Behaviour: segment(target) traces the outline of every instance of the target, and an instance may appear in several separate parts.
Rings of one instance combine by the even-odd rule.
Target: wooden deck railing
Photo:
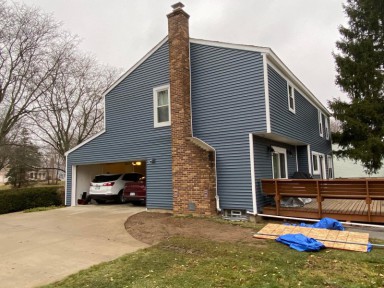
[[[280,215],[280,202],[283,197],[292,197],[315,198],[318,204],[317,210],[319,219],[323,216],[322,202],[326,199],[364,200],[367,205],[367,221],[371,223],[371,208],[372,200],[384,200],[384,179],[339,179],[329,180],[307,179],[261,179],[262,190],[266,195],[273,196],[276,203],[276,215]]]

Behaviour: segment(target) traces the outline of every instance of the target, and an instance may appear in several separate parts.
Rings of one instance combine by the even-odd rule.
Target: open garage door
[[[146,161],[137,160],[137,161],[122,162],[114,163],[105,163],[86,165],[76,165],[76,176],[73,182],[72,195],[72,203],[77,204],[79,199],[81,199],[84,192],[86,192],[89,196],[90,186],[91,182],[95,179],[96,176],[101,175],[125,174],[130,173],[138,173],[146,177]],[[119,193],[124,187],[117,186]]]

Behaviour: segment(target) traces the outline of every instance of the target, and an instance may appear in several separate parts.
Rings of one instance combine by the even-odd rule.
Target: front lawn
[[[384,287],[384,250],[374,248],[371,253],[352,252],[328,249],[315,253],[298,252],[290,249],[286,246],[269,240],[254,240],[254,243],[244,244],[221,242],[188,237],[173,237],[152,247],[124,256],[113,261],[94,266],[71,276],[58,283],[51,284],[46,287],[150,287]]]

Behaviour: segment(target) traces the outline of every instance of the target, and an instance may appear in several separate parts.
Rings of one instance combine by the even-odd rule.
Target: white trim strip
[[[267,133],[271,133],[271,129],[270,110],[269,91],[268,72],[267,62],[267,58],[266,53],[263,53],[263,62],[264,78],[265,98],[266,119],[267,131]]]
[[[71,190],[71,206],[76,206],[76,186],[77,180],[76,178],[77,168],[74,164],[72,167],[72,173]]]
[[[249,139],[250,159],[251,172],[252,190],[252,198],[253,210],[253,214],[257,214],[258,213],[257,206],[256,187],[255,173],[254,154],[253,135],[252,133],[249,133]]]
[[[312,159],[310,145],[307,145],[307,149],[308,161],[308,169],[309,174],[313,175],[312,166]]]
[[[65,196],[64,203],[66,207],[68,205],[67,201],[68,189],[68,184],[67,173],[68,169],[67,171],[68,160],[66,155],[65,158],[65,172],[66,170],[65,177]]]

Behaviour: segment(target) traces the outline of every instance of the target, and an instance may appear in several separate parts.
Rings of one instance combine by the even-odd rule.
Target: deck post
[[[276,211],[276,215],[279,215],[280,203],[280,196],[279,194],[278,183],[276,179],[274,180],[275,188],[275,195]]]
[[[370,197],[369,190],[369,184],[367,179],[365,180],[366,188],[366,204],[368,204],[368,222],[371,222],[371,202],[372,202]]]
[[[321,195],[320,190],[319,180],[316,180],[317,195],[318,207],[318,216],[320,220],[322,217],[322,199]]]

